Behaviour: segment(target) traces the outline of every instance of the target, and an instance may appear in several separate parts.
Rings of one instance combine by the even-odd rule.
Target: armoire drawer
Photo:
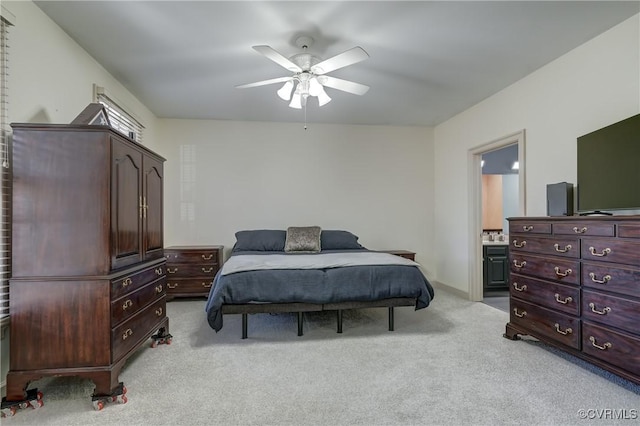
[[[115,362],[144,339],[148,337],[150,330],[155,330],[157,325],[166,315],[166,297],[162,297],[154,303],[149,305],[129,319],[118,326],[112,329],[112,348],[113,362]]]
[[[510,269],[512,273],[522,274],[572,284],[579,284],[580,276],[580,262],[577,260],[563,259],[552,257],[539,257],[521,253],[512,253],[510,255]]]
[[[640,323],[640,302],[635,300],[627,299],[589,290],[583,290],[582,307],[582,315],[583,319],[603,324],[630,332],[636,334],[640,333],[639,325]]]
[[[580,349],[581,339],[580,319],[554,310],[548,309],[511,297],[510,302],[510,320],[511,322],[531,331],[533,336],[541,335],[576,349]]]
[[[111,296],[112,300],[116,299],[130,292],[140,288],[152,281],[153,281],[164,275],[166,270],[165,263],[150,268],[139,270],[135,270],[130,273],[119,277],[113,280],[111,284]]]
[[[640,298],[640,270],[632,267],[624,267],[601,262],[582,262],[582,285],[588,288],[632,296]]]
[[[111,302],[111,316],[112,326],[114,326],[133,315],[143,307],[155,300],[163,296],[165,292],[165,278],[163,277],[134,292],[129,293],[119,299]]]
[[[640,375],[640,338],[623,332],[616,331],[586,321],[583,322],[582,345],[584,353],[592,356],[619,367],[634,374]]]
[[[511,273],[510,280],[510,293],[512,297],[516,297],[533,303],[571,314],[577,316],[580,314],[580,291],[579,287],[549,282]]]

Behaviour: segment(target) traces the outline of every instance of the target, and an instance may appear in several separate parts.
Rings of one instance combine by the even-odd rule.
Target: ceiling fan
[[[360,47],[355,47],[328,59],[324,60],[307,52],[308,47],[312,45],[313,41],[311,37],[301,36],[296,39],[296,45],[304,50],[303,52],[287,58],[269,46],[265,45],[253,46],[255,50],[292,73],[292,75],[236,86],[236,88],[248,88],[285,82],[277,92],[280,98],[290,102],[289,107],[299,109],[306,105],[309,96],[318,97],[319,107],[326,104],[332,100],[325,91],[324,86],[358,95],[363,95],[369,90],[368,86],[358,83],[325,75],[330,72],[359,62],[366,59],[370,56]]]

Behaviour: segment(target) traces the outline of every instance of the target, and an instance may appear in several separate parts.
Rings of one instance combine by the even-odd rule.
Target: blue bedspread
[[[401,265],[372,265],[368,266],[354,266],[323,269],[299,269],[246,271],[226,275],[216,274],[205,308],[208,322],[214,330],[218,331],[223,327],[222,304],[271,303],[310,303],[319,304],[358,301],[371,301],[392,298],[416,298],[415,310],[422,309],[429,305],[434,296],[433,288],[418,267]]]

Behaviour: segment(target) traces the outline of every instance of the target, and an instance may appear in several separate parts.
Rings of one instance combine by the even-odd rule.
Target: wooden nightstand
[[[212,283],[214,277],[222,265],[223,257],[223,246],[219,245],[213,245],[211,246],[173,246],[165,248],[164,252],[167,263],[166,269],[167,273],[167,301],[176,297],[207,297],[209,293]]]
[[[389,253],[415,261],[415,252],[408,251],[406,250],[381,250],[381,252]]]

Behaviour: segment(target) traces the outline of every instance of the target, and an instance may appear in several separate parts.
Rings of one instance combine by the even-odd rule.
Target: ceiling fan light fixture
[[[282,99],[288,102],[291,98],[294,82],[293,84],[293,80],[288,80],[277,92],[278,96]]]
[[[301,109],[302,107],[302,98],[301,94],[297,91],[295,92],[293,96],[289,105],[289,107],[297,109]]]
[[[320,91],[317,96],[318,98],[319,105],[320,107],[324,105],[325,105],[331,101],[331,99],[326,92],[322,86],[320,86]]]
[[[314,96],[319,96],[319,95],[323,89],[322,85],[319,83],[318,79],[314,76],[309,79],[309,95]]]

